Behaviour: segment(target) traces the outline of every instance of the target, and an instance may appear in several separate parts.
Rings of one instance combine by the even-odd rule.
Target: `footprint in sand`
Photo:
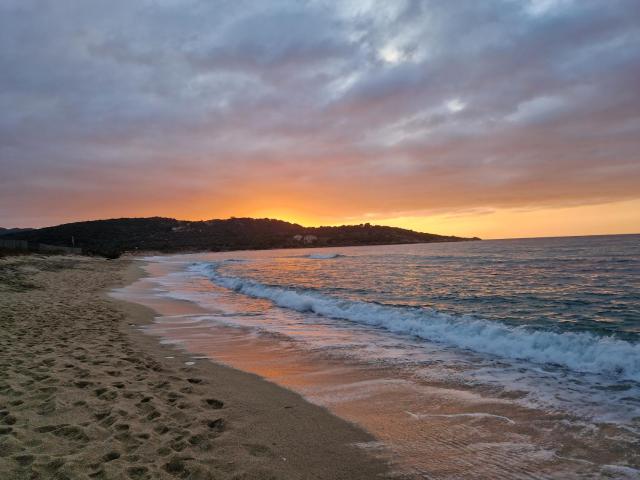
[[[219,409],[223,408],[224,404],[223,402],[216,399],[206,399],[203,401],[205,405],[212,409]]]
[[[127,469],[127,473],[129,477],[136,480],[141,479],[147,478],[147,476],[148,468],[143,466],[136,466],[134,467],[130,467]]]
[[[119,452],[115,451],[111,451],[104,456],[103,459],[106,462],[110,462],[117,459],[121,456]]]
[[[64,425],[48,425],[35,428],[35,431],[41,433],[49,433],[54,431],[64,426],[66,426],[66,424]]]
[[[165,425],[162,424],[155,427],[154,426],[154,431],[158,434],[162,435],[167,433],[169,430],[169,428]]]
[[[223,419],[222,418],[218,418],[216,419],[207,421],[206,424],[210,430],[214,431],[219,432],[223,431],[225,428],[225,423]]]
[[[163,466],[164,470],[168,473],[174,475],[178,475],[183,477],[189,473],[186,469],[186,466],[183,460],[179,458],[173,458]]]
[[[73,426],[65,426],[60,428],[53,431],[52,433],[57,436],[65,438],[69,440],[77,441],[82,442],[86,442],[90,439],[83,430],[77,427]]]
[[[7,425],[13,425],[15,424],[17,420],[16,419],[13,415],[8,414],[8,412],[6,412],[3,416],[0,412],[0,417],[2,417],[2,422]]]
[[[25,454],[21,454],[19,455],[15,455],[12,457],[15,462],[22,467],[25,467],[29,465],[34,462],[34,457],[33,455]]]
[[[157,418],[158,418],[162,415],[156,410],[153,411],[146,416],[147,420],[151,421],[156,419]]]
[[[197,447],[201,450],[205,451],[210,449],[211,445],[204,434],[196,434],[189,437],[188,441],[192,446]]]
[[[185,442],[181,441],[175,441],[169,444],[171,449],[177,452],[179,452],[183,451],[186,447],[187,446]]]

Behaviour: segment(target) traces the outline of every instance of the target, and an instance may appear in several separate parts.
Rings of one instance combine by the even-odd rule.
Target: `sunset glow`
[[[1,4],[0,87],[0,225],[10,227],[37,227],[95,218],[161,216],[195,220],[235,216],[272,217],[312,226],[370,222],[438,233],[492,238],[640,232],[640,27],[639,9],[634,1],[613,1],[604,9],[599,1],[494,0],[485,2],[305,2],[285,1],[245,4],[190,1],[182,2],[63,2],[8,1]]]

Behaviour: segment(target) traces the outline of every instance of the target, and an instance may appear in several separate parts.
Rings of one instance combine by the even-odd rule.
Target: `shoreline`
[[[610,476],[614,470],[630,478],[636,473],[633,447],[622,428],[608,422],[589,421],[571,412],[545,408],[528,401],[525,390],[498,391],[484,384],[470,385],[452,379],[423,377],[413,367],[368,360],[364,357],[342,356],[340,349],[327,352],[321,339],[328,338],[338,345],[351,341],[351,333],[338,334],[320,317],[316,319],[292,317],[266,300],[243,295],[196,275],[185,275],[184,269],[194,258],[149,259],[144,267],[147,277],[118,292],[122,297],[154,308],[160,315],[145,331],[167,343],[175,343],[198,358],[208,358],[233,368],[252,373],[300,394],[306,399],[363,428],[378,438],[389,458],[405,472],[437,478],[503,478],[507,475],[528,476]],[[373,345],[379,337],[376,331],[360,332],[356,342],[367,337]],[[613,446],[605,440],[617,435],[619,443]],[[406,349],[411,347],[405,337],[401,342]],[[420,363],[420,343],[415,360]],[[202,257],[205,262],[214,258]]]
[[[108,296],[111,289],[130,284],[145,273],[131,259],[107,260],[67,257],[26,256],[2,260],[0,273],[1,305],[6,312],[0,391],[0,472],[15,478],[127,478],[360,479],[387,478],[390,474],[387,462],[356,446],[376,441],[368,433],[294,393],[254,375],[206,360],[198,359],[141,331],[141,327],[153,323],[154,313],[150,308]]]
[[[353,445],[378,441],[372,435],[359,427],[336,416],[324,408],[309,402],[299,394],[267,380],[258,375],[218,363],[208,358],[195,357],[189,352],[169,344],[163,344],[156,335],[151,335],[134,327],[127,332],[147,354],[156,355],[158,361],[174,367],[187,362],[195,362],[187,368],[190,375],[197,374],[212,381],[221,398],[226,396],[235,399],[242,408],[240,413],[245,414],[257,409],[260,414],[272,418],[260,419],[262,428],[275,428],[279,430],[286,424],[284,433],[279,431],[275,434],[285,446],[281,453],[288,456],[279,457],[294,465],[298,460],[304,478],[315,478],[313,470],[318,467],[323,470],[318,478],[372,479],[374,474],[378,478],[389,478],[386,463]],[[153,324],[154,317],[159,314],[153,308],[133,302],[112,297],[108,288],[102,293],[122,306],[135,326],[140,327]],[[363,466],[354,469],[351,464],[343,477],[339,472],[324,471],[331,461],[322,457],[338,454],[347,464],[359,463],[359,459],[350,456],[365,456],[367,463],[373,461],[374,470]],[[132,263],[126,272],[129,277],[123,287],[147,275],[140,266]],[[276,410],[266,411],[273,406],[296,411],[295,426],[290,424],[289,415],[278,415]],[[268,430],[260,432],[257,436],[271,436],[274,432]],[[248,399],[249,394],[260,394],[260,399]],[[250,439],[255,439],[257,432],[252,430]],[[320,425],[326,431],[317,432]],[[195,305],[190,303],[189,310],[193,309]],[[350,452],[344,453],[345,446]],[[328,422],[332,425],[321,425]],[[331,465],[332,470],[337,465]]]

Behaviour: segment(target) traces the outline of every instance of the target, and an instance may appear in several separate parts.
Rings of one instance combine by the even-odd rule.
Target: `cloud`
[[[288,205],[301,211],[336,218],[356,217],[371,212],[415,212],[592,203],[638,198],[640,179],[640,13],[633,0],[612,0],[604,10],[600,1],[528,1],[444,2],[411,0],[383,5],[368,1],[328,2],[322,0],[261,2],[158,1],[62,2],[50,0],[25,0],[0,4],[0,224],[48,223],[85,217],[163,213],[181,216],[251,214],[256,205]]]

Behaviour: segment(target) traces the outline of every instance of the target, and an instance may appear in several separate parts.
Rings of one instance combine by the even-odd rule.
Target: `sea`
[[[378,246],[252,251],[153,256],[142,259],[148,276],[114,295],[154,307],[159,315],[144,331],[191,353],[195,362],[211,360],[253,373],[292,390],[371,432],[377,441],[359,446],[390,461],[398,478],[640,478],[640,235],[616,235]]]

